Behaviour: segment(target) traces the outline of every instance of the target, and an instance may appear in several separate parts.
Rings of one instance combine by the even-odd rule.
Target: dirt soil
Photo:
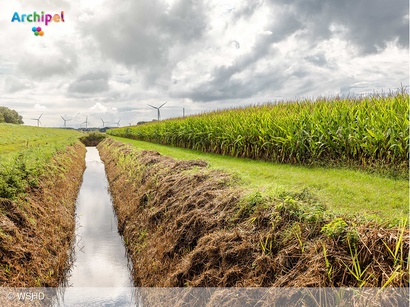
[[[75,228],[75,204],[82,179],[82,175],[85,168],[85,147],[81,144],[77,144],[58,154],[50,162],[44,174],[40,177],[38,187],[34,189],[27,190],[25,195],[16,201],[11,201],[7,199],[0,199],[0,286],[7,287],[57,287],[64,279],[66,270],[70,267],[69,261],[71,246]]]
[[[205,161],[178,161],[153,151],[140,151],[128,145],[108,139],[98,146],[105,165],[116,212],[119,220],[119,231],[124,237],[133,266],[134,286],[143,287],[356,287],[362,285],[369,287],[393,286],[409,287],[408,261],[409,249],[409,231],[396,228],[387,229],[375,224],[356,225],[347,220],[346,229],[338,235],[326,235],[321,228],[330,222],[323,212],[314,217],[303,210],[304,206],[313,206],[301,195],[291,198],[260,201],[244,200],[244,192],[235,187],[235,181],[229,174],[208,169]],[[400,247],[395,261],[394,253],[396,245]],[[332,234],[338,234],[336,223]],[[362,274],[356,274],[357,263]]]

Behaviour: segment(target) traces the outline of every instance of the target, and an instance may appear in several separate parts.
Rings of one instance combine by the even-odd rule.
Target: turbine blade
[[[158,108],[149,104],[147,105],[155,109],[159,109]]]
[[[159,108],[163,107],[167,102],[166,102],[162,104]]]

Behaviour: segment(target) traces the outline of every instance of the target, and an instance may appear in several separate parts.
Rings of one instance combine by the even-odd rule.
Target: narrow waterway
[[[76,240],[74,252],[74,262],[65,286],[62,289],[58,305],[81,306],[134,306],[133,286],[129,263],[123,242],[117,230],[117,219],[114,213],[103,163],[100,158],[98,151],[95,147],[87,147],[86,162],[86,168],[77,201],[76,214]]]

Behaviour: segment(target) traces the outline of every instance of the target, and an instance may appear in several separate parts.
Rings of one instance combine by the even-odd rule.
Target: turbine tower
[[[87,115],[86,120],[84,123],[81,123],[86,125],[85,128],[87,129],[88,128],[88,124],[90,124],[88,121],[88,117]]]
[[[40,118],[42,117],[43,113],[37,118],[32,118],[32,120],[36,120],[37,122],[37,126],[39,127],[41,123]]]
[[[71,121],[73,119],[66,119],[62,116],[61,115],[59,116],[63,119],[64,123],[64,128],[66,128],[66,123],[67,121]]]
[[[160,110],[167,102],[163,103],[161,106],[157,107],[153,106],[148,104],[149,106],[155,109],[157,109],[158,121],[160,121]]]

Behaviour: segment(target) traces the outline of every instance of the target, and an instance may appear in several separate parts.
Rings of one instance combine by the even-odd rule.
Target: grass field
[[[409,181],[402,179],[394,179],[360,171],[348,169],[298,166],[231,157],[185,149],[132,140],[126,138],[112,137],[124,143],[128,143],[140,149],[147,150],[155,150],[164,155],[171,156],[180,160],[191,160],[202,159],[208,162],[211,168],[224,170],[237,176],[240,186],[246,189],[251,193],[258,191],[265,195],[279,194],[283,192],[300,193],[305,189],[320,202],[336,213],[341,213],[387,221],[397,224],[397,219],[407,218],[409,211]]]
[[[47,162],[57,151],[62,150],[76,142],[81,135],[81,133],[71,130],[44,128],[6,124],[0,124],[0,198],[7,198],[11,199],[15,197],[24,190],[27,185],[36,185],[36,179],[42,172]]]

